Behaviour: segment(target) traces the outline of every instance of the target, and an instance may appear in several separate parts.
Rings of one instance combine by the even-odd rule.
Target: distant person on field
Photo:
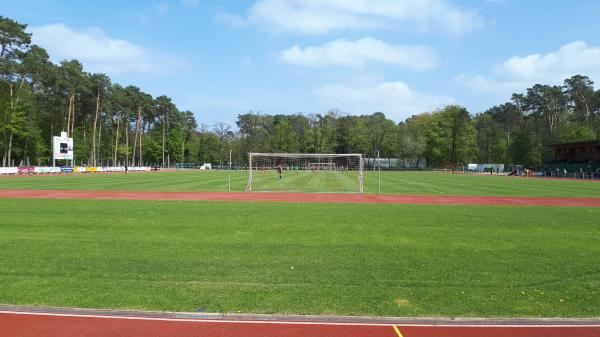
[[[280,180],[282,177],[282,167],[280,164],[277,168],[277,172]]]

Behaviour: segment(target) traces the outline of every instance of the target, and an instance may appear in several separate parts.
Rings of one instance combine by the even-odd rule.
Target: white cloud
[[[449,0],[331,0],[327,1],[317,0],[258,0],[249,10],[246,21],[263,27],[270,30],[314,34],[322,34],[335,30],[350,29],[355,30],[389,28],[398,27],[403,24],[405,28],[423,30],[433,29],[440,30],[446,33],[459,35],[482,27],[484,23],[483,17],[475,10],[461,8],[455,5]]]
[[[85,31],[76,31],[61,23],[39,26],[30,28],[33,42],[45,48],[55,63],[64,59],[78,59],[85,66],[85,70],[91,72],[101,72],[111,76],[129,73],[149,75],[165,75],[184,65],[183,61],[177,58],[157,52],[125,40],[112,38],[97,28],[90,28]]]
[[[456,101],[451,97],[418,92],[413,90],[404,82],[396,81],[394,82],[383,82],[373,85],[365,86],[342,84],[328,84],[315,89],[313,93],[322,103],[331,108],[338,108],[346,112],[353,114],[367,114],[380,111],[385,113],[387,117],[392,119],[398,122],[404,120],[414,114],[435,110],[449,104],[453,104]]]
[[[326,66],[330,65],[351,66],[363,66],[368,62],[377,62],[403,66],[412,69],[419,70],[430,69],[434,67],[438,64],[438,57],[432,48],[421,46],[414,46],[392,45],[376,39],[370,38],[363,38],[355,41],[351,41],[343,39],[336,40],[320,46],[301,48],[297,45],[283,51],[280,57],[283,62],[294,65],[309,66]]]
[[[562,84],[565,79],[577,74],[587,75],[592,79],[600,79],[600,47],[592,47],[581,41],[576,41],[564,45],[556,51],[545,54],[533,54],[525,56],[514,56],[503,62],[494,66],[488,75],[476,74],[461,74],[455,78],[455,82],[468,87],[475,92],[495,94],[505,96],[515,92],[520,92],[537,83],[556,85]]]

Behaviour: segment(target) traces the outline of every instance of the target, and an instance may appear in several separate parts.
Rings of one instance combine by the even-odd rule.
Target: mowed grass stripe
[[[600,313],[600,209],[589,208],[381,205],[126,201],[58,200],[0,200],[0,303],[110,308],[125,308],[188,311],[200,310],[226,312],[387,315],[398,316],[528,316],[597,317]]]
[[[381,172],[381,192],[385,194],[440,195],[510,196],[573,197],[600,197],[600,183],[589,181],[557,180],[515,177],[421,172]],[[180,171],[168,172],[126,174],[91,174],[23,177],[0,177],[0,189],[39,189],[94,190],[148,191],[227,191],[229,172],[225,171],[216,172]],[[297,173],[284,171],[282,182],[277,175],[274,171],[261,174],[269,179],[262,179],[265,186],[273,186],[277,188],[282,184],[307,179],[309,184],[311,177],[296,177]],[[244,191],[247,183],[247,171],[232,171],[231,176],[231,191]],[[377,193],[378,173],[369,170],[365,175],[365,193]],[[341,185],[337,179],[333,179],[329,190],[339,190]],[[328,179],[321,179],[315,174],[314,180],[326,184]],[[327,186],[323,186],[323,190],[327,190]]]

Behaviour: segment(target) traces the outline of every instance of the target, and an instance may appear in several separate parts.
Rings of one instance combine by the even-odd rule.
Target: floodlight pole
[[[230,150],[229,153],[229,164],[228,181],[228,192],[231,192],[231,175],[232,157],[232,150]]]
[[[377,153],[377,159],[378,177],[378,194],[381,194],[381,184],[380,177],[381,179],[380,170],[380,155],[378,150]]]

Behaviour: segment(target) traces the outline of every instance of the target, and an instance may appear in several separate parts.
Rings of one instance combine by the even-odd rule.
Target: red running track
[[[570,336],[587,337],[600,337],[600,324],[548,325],[492,325],[488,324],[472,325],[443,324],[379,323],[350,323],[291,321],[245,321],[130,317],[72,314],[62,314],[31,312],[20,312],[0,311],[0,334],[4,337],[49,337],[53,336],[70,337],[115,337],[134,336],[157,337],[190,336],[203,337],[232,337],[236,336],[253,337],[405,337],[562,337]]]
[[[345,203],[412,204],[447,205],[494,205],[517,206],[561,206],[600,207],[600,198],[570,198],[548,197],[509,197],[487,196],[447,196],[403,195],[346,194],[335,194],[279,193],[249,192],[162,192],[140,191],[133,192],[125,191],[89,191],[67,190],[0,190],[0,198],[88,199],[111,200],[196,200],[231,201],[298,202]]]

